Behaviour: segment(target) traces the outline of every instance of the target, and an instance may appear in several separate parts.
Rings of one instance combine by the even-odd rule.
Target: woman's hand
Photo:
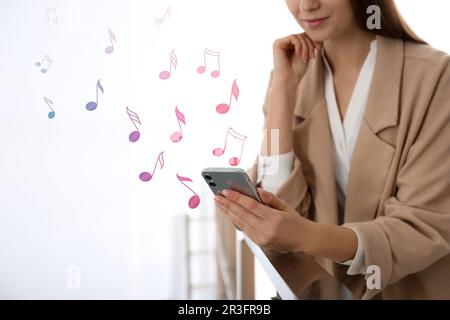
[[[357,235],[352,229],[341,226],[314,222],[299,215],[297,211],[280,198],[258,187],[258,192],[264,204],[260,203],[253,199],[235,191],[227,190],[223,191],[223,196],[215,196],[216,205],[254,242],[260,246],[283,253],[294,252],[302,252],[310,255],[319,256],[342,262],[352,259],[355,255],[358,243]]]
[[[314,229],[315,223],[303,217],[294,209],[281,199],[259,187],[258,192],[264,204],[259,203],[255,200],[240,193],[229,190],[222,191],[224,196],[215,196],[215,201],[218,206],[234,223],[238,227],[254,242],[259,245],[282,253],[293,252],[300,252],[305,250],[305,241]]]
[[[302,78],[306,70],[309,60],[317,57],[318,50],[321,46],[320,42],[315,42],[308,37],[306,33],[299,34],[295,34],[276,40],[273,45],[274,68],[273,73],[274,81],[281,83],[291,83],[298,84]]]

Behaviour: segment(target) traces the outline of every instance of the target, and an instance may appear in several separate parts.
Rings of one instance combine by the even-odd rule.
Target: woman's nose
[[[303,11],[309,11],[318,9],[320,6],[320,0],[300,0],[300,9]]]

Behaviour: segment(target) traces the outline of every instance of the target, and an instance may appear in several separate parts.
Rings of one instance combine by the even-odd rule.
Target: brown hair
[[[415,42],[416,43],[427,44],[424,40],[417,36],[402,17],[394,1],[395,0],[351,0],[352,5],[356,22],[362,30],[377,34],[383,36]],[[367,28],[366,21],[368,17],[367,8],[372,5],[375,5],[379,7],[381,12],[381,28],[372,30]]]

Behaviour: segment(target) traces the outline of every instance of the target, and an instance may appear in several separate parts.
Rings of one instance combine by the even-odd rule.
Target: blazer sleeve
[[[405,162],[399,170],[396,182],[396,195],[387,199],[384,204],[384,214],[371,221],[345,224],[356,228],[364,237],[365,265],[366,270],[371,265],[378,266],[381,274],[381,289],[370,289],[366,286],[362,298],[370,299],[387,287],[410,274],[418,273],[450,253],[450,94],[450,65],[448,55],[443,60],[444,68],[438,73],[442,76],[436,82],[434,93],[429,100],[427,111],[424,116],[422,125],[408,151]]]
[[[275,195],[281,198],[294,208],[302,215],[306,217],[308,216],[311,204],[311,197],[306,180],[301,168],[301,162],[294,152],[293,168],[290,174],[275,193]],[[253,165],[247,172],[253,183],[259,186],[261,184],[257,181],[258,171],[258,157],[256,157]],[[272,73],[271,73],[263,105],[264,121],[267,115],[267,109],[270,89],[272,82]],[[294,128],[295,121],[294,119],[293,128]]]

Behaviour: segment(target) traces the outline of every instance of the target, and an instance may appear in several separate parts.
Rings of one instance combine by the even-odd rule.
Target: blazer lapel
[[[293,135],[294,143],[294,151],[301,163],[303,173],[307,181],[314,204],[313,219],[318,222],[333,224],[338,224],[337,190],[335,180],[332,138],[328,118],[328,113],[324,96],[324,67],[321,59],[315,59],[309,64],[308,69],[299,88],[298,99],[296,103]]]
[[[403,41],[377,36],[377,58],[371,86],[365,111],[361,124],[359,133],[351,160],[345,207],[344,222],[372,220],[376,215],[381,196],[396,148],[383,141],[378,135],[382,130],[397,125],[399,112],[401,78],[403,69],[404,53]]]

